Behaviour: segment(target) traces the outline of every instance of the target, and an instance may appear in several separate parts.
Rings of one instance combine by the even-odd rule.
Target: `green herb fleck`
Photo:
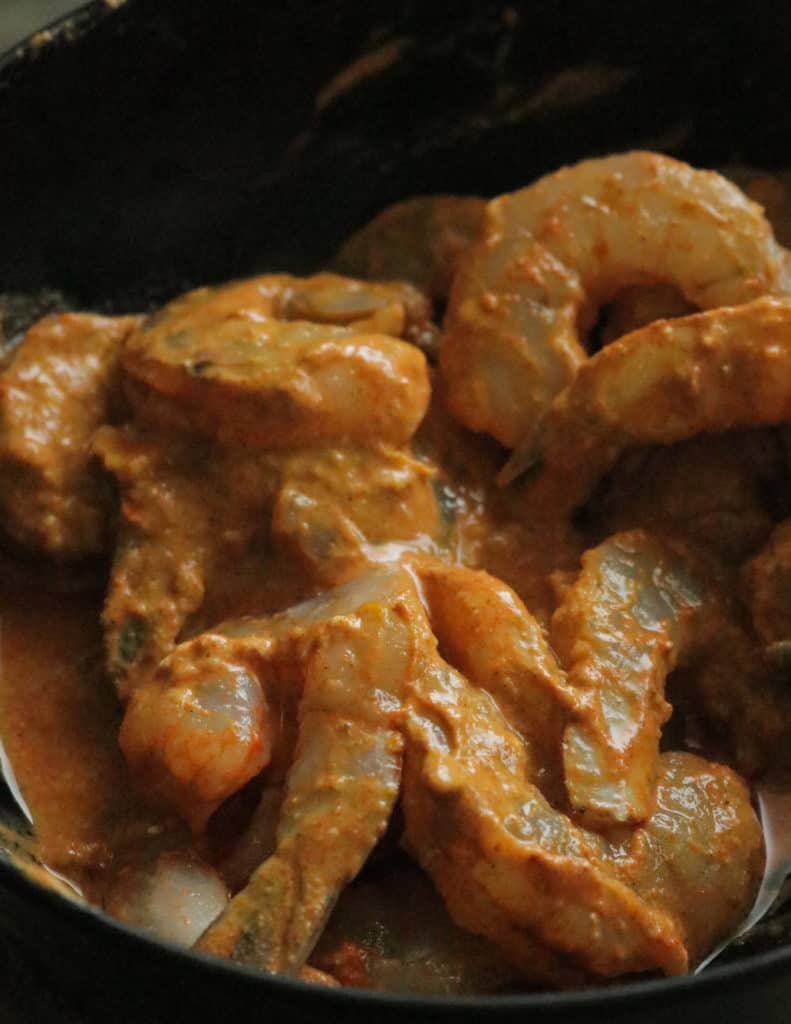
[[[132,617],[124,622],[119,631],[118,640],[118,653],[117,660],[120,668],[125,668],[132,664],[137,658],[143,646],[147,632],[147,624],[142,618]]]

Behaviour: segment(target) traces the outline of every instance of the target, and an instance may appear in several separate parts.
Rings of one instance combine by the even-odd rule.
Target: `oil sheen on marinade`
[[[659,753],[669,673],[708,753],[754,777],[782,760],[791,714],[781,682],[785,540],[785,441],[773,431],[788,420],[791,403],[776,370],[788,356],[787,260],[761,210],[727,181],[656,154],[629,153],[564,169],[495,202],[426,196],[375,219],[337,257],[361,277],[269,275],[187,294],[144,321],[62,314],[29,329],[0,370],[0,470],[6,534],[43,572],[24,584],[20,562],[4,561],[0,595],[4,624],[0,710],[4,743],[35,819],[42,857],[112,914],[157,936],[313,982],[431,993],[582,987],[634,972],[684,973],[738,925],[751,905],[764,863],[760,831],[745,783],[732,769],[682,751]],[[20,418],[49,374],[60,420],[36,450]],[[728,516],[688,492],[699,471],[727,501]],[[604,305],[601,352],[589,356],[580,337]],[[73,580],[96,589],[64,598],[41,584]],[[766,183],[753,185],[776,217],[781,204]],[[664,445],[689,443],[671,474]],[[531,475],[503,488],[503,445],[514,451],[505,476]],[[734,595],[737,575],[756,628]],[[375,280],[378,266],[410,282]]]

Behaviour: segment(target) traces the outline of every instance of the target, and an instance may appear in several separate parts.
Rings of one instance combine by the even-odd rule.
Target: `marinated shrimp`
[[[380,558],[379,546],[396,543],[401,551],[435,553],[439,548],[441,527],[432,466],[415,458],[407,451],[385,445],[330,447],[284,452],[257,452],[234,447],[217,447],[189,436],[146,432],[130,426],[100,430],[94,446],[120,486],[121,498],[117,546],[103,615],[109,671],[123,697],[151,673],[171,650],[190,620],[200,616],[206,595],[227,583],[234,591],[234,576],[246,559],[256,574],[299,570],[295,601],[322,586],[334,586],[356,576]],[[256,605],[248,593],[241,604]],[[279,562],[272,559],[271,548],[278,550]]]
[[[321,275],[297,287],[298,279],[265,278],[215,293],[200,292],[177,301],[134,334],[124,347],[123,366],[128,379],[127,393],[140,421],[197,432],[217,439],[266,449],[305,447],[331,441],[378,439],[399,445],[409,440],[425,412],[430,393],[425,358],[416,347],[382,332],[374,314],[381,311],[380,291],[401,311],[399,325],[406,323],[405,302],[397,299],[408,286],[362,285]],[[316,319],[279,320],[276,313],[289,311]],[[246,303],[239,295],[252,296]]]
[[[470,428],[490,433],[508,448],[526,444],[555,396],[570,384],[587,355],[579,333],[593,326],[598,308],[626,286],[671,283],[693,306],[705,309],[746,302],[766,294],[785,294],[789,287],[782,253],[760,208],[723,177],[653,153],[636,152],[583,162],[556,172],[520,191],[497,199],[488,204],[484,234],[463,253],[451,291],[440,351],[440,364],[448,385],[452,411]]]
[[[787,763],[788,730],[791,725],[791,699],[776,679],[760,648],[742,624],[739,611],[723,592],[724,582],[715,565],[691,556],[684,546],[661,541],[640,530],[615,535],[585,554],[579,578],[568,587],[552,621],[551,638],[571,685],[579,690],[579,701],[565,729],[563,741],[564,776],[569,802],[586,826],[605,829],[623,823],[635,825],[648,819],[653,811],[661,729],[673,710],[665,700],[665,679],[676,666],[684,668],[684,688],[693,691],[699,721],[714,731],[730,760],[749,776]]]
[[[713,310],[674,321],[659,321],[621,339],[588,360],[568,388],[558,396],[544,420],[531,456],[527,449],[516,455],[522,466],[540,460],[540,467],[529,485],[526,497],[529,509],[551,509],[553,517],[568,515],[588,498],[596,484],[625,451],[640,445],[674,443],[706,433],[724,432],[736,428],[780,425],[791,418],[791,301],[765,297],[744,305]]]
[[[422,614],[412,580],[398,571],[365,577],[340,597],[350,610],[313,624],[307,649],[296,748],[278,824],[275,851],[255,872],[248,883],[200,940],[201,949],[281,973],[297,973],[308,958],[343,887],[355,877],[385,829],[399,790],[403,745],[401,722],[407,687],[422,663],[429,635],[421,624]]]
[[[111,494],[92,457],[91,439],[98,426],[120,414],[120,347],[138,321],[132,317],[111,318],[85,314],[64,314],[47,317],[31,327],[13,354],[10,364],[0,372],[0,505],[4,531],[16,542],[34,552],[66,560],[102,554],[109,546]]]
[[[660,756],[656,788],[656,811],[644,826],[628,833],[623,842],[614,841],[606,853],[618,877],[644,898],[662,907],[680,923],[691,964],[695,963],[742,922],[753,903],[763,871],[764,851],[760,826],[745,783],[730,769],[685,752],[670,752]]]
[[[564,779],[570,806],[587,827],[606,828],[618,824],[640,824],[653,813],[660,732],[671,711],[664,697],[664,679],[687,650],[704,597],[682,556],[641,531],[617,535],[583,555],[581,575],[568,589],[552,620],[551,634],[553,646],[567,671],[569,683],[580,695],[563,735]]]
[[[356,614],[359,608],[398,587],[407,591],[413,584],[394,570],[375,570],[327,593],[271,617],[240,619],[181,643],[162,663],[151,679],[132,693],[121,728],[120,743],[129,764],[148,793],[174,809],[199,833],[220,804],[268,765],[268,784],[277,786],[289,770],[296,741],[294,728],[303,696],[308,661],[316,642],[317,630],[337,619]]]
[[[34,814],[46,809],[40,848],[105,910],[152,935],[318,984],[441,994],[598,985],[627,974],[686,972],[746,919],[763,869],[763,841],[746,780],[780,785],[791,764],[790,640],[784,608],[791,479],[787,423],[791,421],[791,262],[758,207],[724,179],[655,154],[630,153],[569,167],[494,202],[445,196],[416,198],[386,210],[341,247],[336,265],[368,279],[272,274],[186,293],[147,318],[48,317],[5,353],[0,374],[0,501],[9,540],[51,560],[42,576],[103,572],[99,555],[113,551],[103,609],[106,672],[100,667],[99,604],[87,593],[85,662],[69,630],[65,668],[55,594],[39,603],[47,643],[36,644],[15,590],[33,564],[2,556],[0,724]],[[86,721],[103,677],[109,677],[102,722]],[[749,186],[779,216],[778,189]],[[436,317],[450,296],[438,366]],[[533,472],[516,486],[502,486],[528,466]]]
[[[437,660],[415,695],[408,719],[403,801],[408,847],[437,887],[456,923],[493,941],[530,982],[555,986],[577,984],[591,976],[605,977],[658,968],[669,974],[683,973],[687,966],[687,956],[678,927],[667,914],[647,903],[616,879],[604,863],[602,841],[574,826],[568,817],[550,806],[538,788],[528,779],[524,745],[489,695],[470,686],[462,676]]]
[[[264,460],[212,459],[209,446],[172,435],[167,441],[128,425],[120,428],[103,427],[94,438],[94,447],[107,470],[117,479],[121,494],[117,545],[102,617],[109,674],[123,700],[171,651],[188,617],[200,608],[210,574],[221,564],[238,559],[258,529],[262,505],[274,496],[276,474]],[[231,480],[237,485],[229,494]]]
[[[330,597],[321,599],[278,617],[267,626],[254,620],[232,624],[226,628],[227,636],[199,637],[180,648],[165,665],[155,687],[151,685],[137,692],[130,703],[121,736],[122,744],[133,767],[139,772],[141,763],[154,759],[170,780],[175,779],[181,790],[176,801],[181,812],[194,814],[196,808],[202,806],[209,812],[218,805],[233,787],[240,788],[254,772],[267,762],[272,743],[260,741],[249,728],[250,710],[247,694],[253,665],[257,666],[257,679],[261,688],[260,708],[264,705],[265,694],[277,687],[276,646],[289,642],[287,638],[297,636],[299,648],[306,653],[308,661],[299,707],[299,737],[296,744],[294,766],[289,770],[286,794],[280,813],[276,850],[253,875],[251,880],[239,896],[235,897],[228,912],[201,943],[202,947],[276,970],[297,971],[305,961],[301,952],[294,960],[283,951],[287,948],[301,950],[308,956],[316,935],[312,928],[319,910],[312,908],[304,910],[307,922],[301,932],[294,924],[293,913],[303,914],[303,908],[294,909],[295,894],[306,886],[305,881],[296,882],[294,873],[303,871],[308,848],[301,853],[290,851],[285,865],[279,850],[292,833],[284,826],[294,800],[299,824],[294,826],[297,847],[311,831],[300,813],[303,805],[320,818],[324,801],[316,803],[317,795],[309,796],[308,789],[324,776],[315,776],[316,758],[324,756],[318,751],[331,749],[320,742],[322,717],[316,719],[318,731],[308,740],[307,727],[313,720],[307,715],[315,700],[322,709],[328,700],[334,712],[347,707],[345,696],[339,705],[340,695],[331,699],[321,691],[335,693],[345,672],[375,671],[378,686],[371,696],[378,708],[387,693],[386,703],[391,723],[384,735],[389,738],[385,749],[391,750],[397,747],[404,719],[408,742],[426,728],[424,706],[430,703],[437,713],[435,703],[438,699],[456,729],[467,729],[474,717],[467,702],[477,708],[476,699],[467,694],[468,684],[448,667],[443,670],[432,656],[433,642],[410,582],[412,614],[402,619],[399,629],[411,637],[412,651],[407,683],[402,680],[397,692],[384,688],[382,680],[388,678],[387,671],[380,668],[380,659],[367,650],[364,661],[356,655],[350,659],[350,642],[340,609],[353,606],[362,598],[359,616],[371,607],[379,608],[370,598],[387,578],[375,574],[343,588]],[[504,760],[509,765],[510,785],[505,779],[491,780],[491,786],[484,786],[482,779],[476,790],[480,798],[483,792],[508,792],[510,802],[515,801],[514,787],[518,778],[525,790],[518,789],[520,804],[523,808],[537,800],[538,814],[555,815],[530,779],[541,775],[530,763],[530,742],[519,741],[503,716],[501,726],[511,738],[501,751],[502,758],[494,757],[495,765]],[[324,893],[321,900],[337,897],[342,879],[347,882],[363,863],[346,853],[342,862],[343,870],[324,863],[314,868],[313,887]],[[354,762],[347,760],[363,752],[377,764],[379,746],[369,747],[366,741],[367,734],[359,723],[354,740],[346,728],[344,741],[337,741],[343,754],[335,753],[346,767],[341,774],[343,778],[354,779],[356,773],[348,767]],[[595,839],[574,833],[573,827],[562,814],[558,814],[554,827],[559,829],[565,855],[583,856],[583,850],[591,857],[598,844]],[[323,671],[315,680],[316,689],[313,698],[306,691],[311,679],[310,665],[318,650],[325,650],[317,637],[323,637],[327,629],[340,629],[343,624],[344,641],[328,649],[337,653],[323,655],[322,666],[330,665],[329,675]],[[548,663],[542,670],[550,679],[542,684],[545,688],[558,683],[551,676],[550,656],[524,613],[519,624],[523,629],[527,618],[528,633],[523,639],[528,657],[539,662],[539,668],[530,666],[534,675],[541,669],[540,661]],[[424,570],[429,606],[436,603],[439,621],[449,613],[443,604],[451,604],[450,590],[456,589],[441,577]],[[234,744],[234,751],[240,756],[245,749],[244,736],[251,736],[250,747],[260,759],[257,765],[245,765],[239,757],[230,762],[222,752],[223,734],[240,737]],[[638,912],[631,897],[616,886],[610,895],[611,909],[604,912],[613,915],[634,915]],[[609,892],[610,882],[598,878],[594,870],[592,879],[582,885],[579,896],[584,906],[587,899],[601,902],[603,890]],[[480,586],[482,574],[471,573],[467,582],[462,569],[461,582],[466,584],[467,596],[462,589],[461,607],[472,599],[474,583],[478,583],[482,598],[492,598],[491,587]],[[547,980],[541,973],[545,969],[554,977],[562,968],[543,945],[539,940],[540,959],[547,961],[545,967],[533,964],[536,980]],[[517,649],[515,666],[490,666],[488,672],[490,691],[498,667],[506,686],[526,657]],[[204,712],[195,723],[194,709],[196,697],[209,712],[222,710],[219,732],[212,724],[213,716]],[[387,645],[388,658],[397,661],[406,641],[403,637],[398,647],[390,636]],[[407,783],[406,793],[420,791],[437,783],[421,777],[419,782]],[[474,733],[467,742],[477,744],[493,742],[491,734]],[[351,693],[358,713],[363,698],[356,684],[350,680]],[[535,959],[534,940],[526,936],[517,945],[522,950],[531,949],[531,961]],[[399,770],[391,764],[390,781],[394,791],[393,801],[398,790]],[[181,716],[181,723],[169,724],[172,714],[168,711],[157,713],[157,705],[175,708],[174,714]],[[395,587],[401,602],[405,601],[404,584],[396,578],[385,586]],[[600,964],[593,952],[592,973],[607,973],[609,969]],[[626,924],[619,919],[614,928],[635,928],[637,934],[648,925]],[[377,817],[377,835],[383,831],[392,801],[383,817]],[[219,777],[220,785],[212,791],[207,785],[207,776]],[[337,790],[331,787],[333,814],[338,815]],[[407,794],[405,806],[408,832],[410,827],[411,805]],[[314,772],[304,774],[299,766],[307,758]],[[514,607],[515,599],[495,592],[495,596]],[[432,600],[432,590],[437,591],[438,582],[448,590]],[[458,755],[462,763],[472,749],[463,746]],[[225,698],[218,701],[216,692],[221,685],[227,689]],[[355,803],[364,806],[365,802],[354,788]],[[283,707],[283,696],[273,698],[272,705]],[[512,625],[512,635],[506,638],[513,649],[516,630]],[[500,843],[501,839],[479,837],[480,841]],[[289,941],[285,941],[283,935],[286,928],[292,929]],[[453,642],[447,627],[439,632]],[[413,796],[421,808],[426,797]],[[489,697],[492,713],[501,714]],[[199,822],[192,824],[204,825],[207,815],[205,811]],[[328,874],[330,879],[325,890],[321,882]],[[492,814],[484,813],[479,828]],[[183,757],[189,763],[183,768],[178,766]],[[479,660],[483,664],[488,660],[484,651]],[[526,829],[549,827],[525,824]],[[370,637],[372,631],[369,626],[362,635]],[[274,713],[271,718],[278,722],[282,716]],[[454,686],[447,682],[446,673],[455,682]],[[320,901],[320,907],[326,913],[326,903]],[[655,923],[652,913],[646,910],[649,919]],[[194,736],[195,729],[200,730],[201,738]],[[437,684],[438,673],[445,685]],[[536,653],[531,653],[530,646],[539,648]],[[192,790],[186,795],[184,783]],[[445,775],[438,767],[436,771],[445,779]],[[328,828],[322,817],[321,828]],[[302,780],[300,789],[294,780]],[[484,710],[479,710],[479,718],[484,716]],[[422,861],[429,872],[432,867]]]
[[[477,687],[491,695],[513,728],[525,739],[528,777],[538,783],[545,793],[554,794],[559,783],[560,767],[559,756],[563,727],[576,705],[576,696],[555,659],[538,624],[511,589],[487,573],[461,567],[425,562],[417,566],[432,629],[445,659]]]

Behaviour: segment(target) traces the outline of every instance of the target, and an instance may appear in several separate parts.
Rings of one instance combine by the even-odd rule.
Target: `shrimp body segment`
[[[564,724],[577,703],[577,699],[536,621],[509,587],[485,572],[428,561],[417,566],[432,628],[445,659],[475,686],[491,695],[511,725],[525,739],[528,777],[545,791],[555,791],[560,772],[559,756]]]
[[[189,616],[199,613],[215,587],[238,586],[234,574],[265,530],[284,561],[298,567],[305,582],[292,601],[320,586],[334,586],[360,575],[378,556],[379,546],[395,542],[408,549],[433,551],[440,527],[432,468],[404,451],[379,443],[270,452],[222,447],[184,435],[145,432],[133,426],[101,429],[95,440],[95,449],[118,483],[121,497],[117,547],[103,614],[109,671],[123,699],[169,655]],[[217,616],[243,614],[256,600],[242,593],[241,608]]]
[[[248,884],[200,940],[201,949],[280,973],[297,974],[312,950],[341,890],[355,877],[385,829],[399,792],[403,747],[402,725],[407,688],[418,672],[431,639],[416,592],[409,577],[399,572],[369,576],[362,583],[362,604],[345,614],[333,616],[314,628],[308,645],[296,747],[277,830],[275,853],[254,872]],[[366,594],[373,584],[378,593]]]
[[[764,845],[760,822],[752,806],[748,787],[731,769],[682,751],[661,754],[657,779],[656,811],[643,827],[629,831],[622,843],[615,842],[606,854],[619,878],[642,896],[668,911],[681,925],[692,965],[700,961],[718,942],[732,934],[744,920],[755,899],[764,868]]]
[[[439,359],[448,387],[452,411],[471,429],[488,432],[509,448],[526,442],[555,396],[569,384],[587,356],[579,334],[594,324],[598,308],[623,288],[634,285],[673,284],[694,307],[705,309],[747,302],[762,295],[787,292],[782,253],[760,208],[718,174],[696,170],[668,157],[646,152],[632,152],[566,167],[513,194],[502,196],[489,204],[483,238],[467,250],[460,261],[450,297]]]
[[[260,448],[294,448],[339,439],[367,440],[374,438],[399,444],[410,439],[427,409],[429,386],[425,357],[417,348],[382,331],[403,328],[406,318],[403,285],[365,285],[321,274],[311,288],[295,279],[267,278],[214,292],[205,289],[176,301],[131,337],[124,349],[123,364],[128,377],[128,394],[140,421],[195,431],[224,441],[238,442]],[[394,322],[387,310],[401,310]],[[250,298],[240,306],[240,293]],[[380,291],[391,301],[385,306]],[[304,319],[287,319],[291,313]]]
[[[578,690],[581,698],[563,734],[564,777],[570,806],[590,828],[643,822],[653,813],[660,730],[672,711],[664,698],[664,679],[686,651],[704,596],[684,562],[670,548],[641,531],[614,536],[583,556],[582,570],[576,582],[570,586],[552,620],[552,643],[568,673],[569,684]]]
[[[669,974],[684,973],[688,962],[679,929],[668,915],[643,900],[617,879],[603,860],[604,848],[599,838],[576,827],[567,816],[551,807],[538,788],[527,780],[524,746],[489,695],[476,689],[439,659],[423,679],[411,703],[408,719],[403,803],[408,847],[432,878],[456,923],[495,942],[528,979],[536,983],[569,986],[592,975],[602,977],[658,968]]]
[[[721,433],[735,428],[778,425],[791,420],[791,300],[763,298],[741,306],[717,309],[672,321],[659,321],[614,342],[584,364],[571,384],[557,397],[542,424],[535,450],[541,464],[526,490],[527,510],[540,518],[566,516],[586,501],[602,476],[611,469],[624,452],[639,445],[676,443],[706,433]],[[514,456],[529,461],[527,450]]]
[[[237,619],[179,644],[150,677],[132,690],[121,727],[120,742],[128,763],[149,794],[174,809],[198,833],[219,805],[269,764],[281,776],[292,761],[295,736],[292,724],[303,696],[306,667],[318,631],[325,623],[354,614],[358,606],[394,589],[393,574],[402,587],[413,585],[399,573],[380,571],[365,575],[318,598],[304,602],[272,617]]]
[[[153,678],[133,691],[119,733],[120,746],[136,779],[152,799],[175,808],[197,833],[203,830],[212,812],[270,762],[273,740],[273,716],[259,677],[267,662],[261,649],[242,658],[231,640],[210,633],[177,648],[156,672]]]
[[[114,413],[120,397],[120,351],[124,339],[138,323],[135,317],[114,318],[74,313],[47,317],[31,327],[15,351],[10,365],[0,372],[0,507],[4,529],[16,542],[39,553],[66,559],[99,555],[107,549],[111,496],[92,458],[91,442],[94,432]]]

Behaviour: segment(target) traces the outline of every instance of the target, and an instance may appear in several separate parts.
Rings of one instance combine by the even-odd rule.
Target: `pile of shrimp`
[[[789,770],[791,610],[791,260],[760,206],[727,178],[654,153],[632,152],[569,166],[494,201],[446,196],[412,199],[380,214],[342,246],[331,271],[302,279],[279,274],[193,291],[146,317],[50,316],[30,328],[0,374],[0,507],[8,541],[62,563],[112,555],[103,616],[107,671],[123,709],[119,744],[139,791],[184,824],[170,838],[126,843],[102,892],[104,909],[152,933],[260,969],[324,984],[441,993],[580,988],[629,975],[687,973],[746,919],[762,877],[765,849],[749,786]],[[787,211],[773,192],[778,231]]]

